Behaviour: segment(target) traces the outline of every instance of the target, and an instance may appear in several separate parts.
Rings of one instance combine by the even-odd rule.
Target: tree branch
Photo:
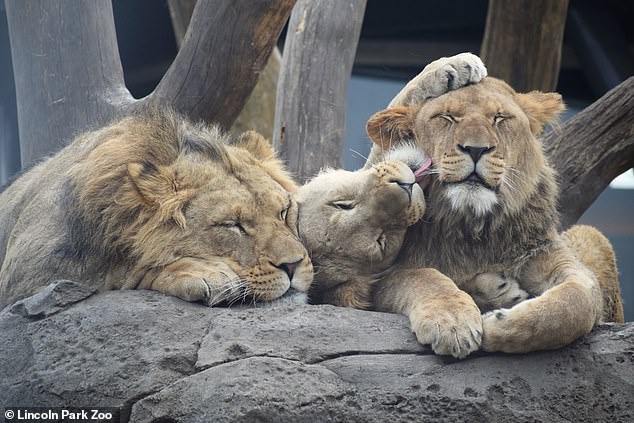
[[[148,100],[154,103],[167,104],[191,118],[217,122],[225,128],[229,128],[246,102],[291,12],[295,0],[232,0],[199,0],[196,5],[182,45],[174,62]]]
[[[284,50],[282,68],[278,88],[273,142],[275,147],[287,161],[290,168],[301,182],[316,174],[323,165],[341,166],[341,153],[345,128],[345,113],[347,88],[367,0],[355,0],[343,2],[336,0],[300,0],[291,17]]]
[[[560,66],[562,42],[568,4],[568,0],[489,0],[487,18],[480,56],[487,66],[490,75],[505,80],[519,92],[526,92],[532,90],[552,91],[556,87]]]
[[[168,0],[168,4],[176,41],[178,48],[182,47],[181,46],[191,19],[197,0]]]
[[[259,77],[256,85],[239,115],[232,125],[231,130],[236,133],[241,133],[247,130],[256,130],[268,139],[272,139],[275,108],[275,99],[281,61],[281,56],[278,49],[274,48],[266,64]],[[168,0],[169,9],[177,43],[180,48],[197,0]]]
[[[545,150],[552,163],[559,173],[560,187],[559,207],[561,214],[561,228],[564,229],[575,223],[583,213],[616,176],[634,166],[634,77],[630,77],[587,108],[562,125],[561,129],[550,133],[544,138]]]
[[[134,101],[125,87],[118,49],[111,0],[95,0],[90,2],[67,0],[37,0],[26,2],[19,0],[5,0],[16,88],[21,157],[24,166],[65,146],[75,134],[104,123],[109,120],[122,105]]]

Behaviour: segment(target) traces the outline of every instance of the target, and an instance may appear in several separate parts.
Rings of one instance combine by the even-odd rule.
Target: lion
[[[394,160],[385,160],[367,169],[354,172],[338,169],[326,169],[299,188],[295,196],[298,204],[298,231],[303,243],[310,253],[315,270],[314,282],[309,292],[310,303],[323,303],[368,310],[371,306],[371,292],[373,284],[387,273],[397,256],[407,229],[421,218],[425,209],[423,191],[409,167],[405,163]]]
[[[35,293],[54,279],[68,279],[87,284],[101,291],[119,289],[151,289],[189,301],[199,301],[209,305],[248,299],[266,301],[278,298],[291,291],[306,293],[313,279],[313,268],[309,257],[297,234],[297,205],[290,193],[297,188],[265,139],[251,131],[233,139],[213,126],[192,123],[170,110],[147,110],[125,118],[99,130],[81,135],[60,152],[39,164],[10,184],[0,196],[0,303],[5,305]]]
[[[614,253],[608,240],[594,228],[577,226],[560,235],[557,230],[558,224],[556,175],[544,154],[539,137],[545,125],[555,120],[564,107],[560,94],[538,92],[518,93],[501,80],[486,76],[481,82],[454,90],[435,98],[424,97],[412,102],[413,95],[398,97],[391,107],[372,116],[367,124],[367,131],[374,144],[368,164],[380,161],[387,151],[393,154],[403,146],[410,151],[413,143],[432,158],[434,178],[425,191],[427,206],[425,217],[408,230],[393,271],[374,286],[373,300],[377,308],[407,314],[420,342],[431,343],[435,351],[460,357],[478,349],[516,353],[559,348],[588,333],[601,321],[624,321]],[[482,316],[482,334],[479,330],[480,312],[471,298],[467,302],[460,293],[477,291],[477,284],[503,285],[506,280],[516,283],[533,298],[519,300],[513,307],[496,309]],[[499,274],[501,278],[483,282],[481,274]]]

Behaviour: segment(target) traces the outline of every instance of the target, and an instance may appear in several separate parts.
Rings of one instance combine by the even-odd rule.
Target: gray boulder
[[[634,421],[634,324],[604,325],[566,349],[522,355],[490,354],[478,353],[462,361],[436,356],[418,344],[404,316],[324,306],[261,308],[208,308],[150,291],[117,291],[97,294],[71,282],[61,281],[37,295],[0,311],[0,404],[4,406],[113,407],[122,422],[370,422],[431,421],[506,422]]]

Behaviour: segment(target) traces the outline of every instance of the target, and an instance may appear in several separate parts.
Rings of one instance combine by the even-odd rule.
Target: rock
[[[26,317],[43,317],[51,315],[74,303],[83,300],[96,292],[96,290],[68,280],[60,280],[52,283],[33,296],[26,298],[15,303],[11,308],[11,312]]]
[[[605,325],[569,347],[559,350],[522,355],[476,354],[462,361],[434,355],[417,343],[404,316],[324,306],[282,306],[275,308],[208,308],[150,291],[118,291],[86,296],[81,302],[59,300],[62,289],[76,290],[64,282],[18,304],[5,308],[0,314],[0,404],[7,406],[73,406],[116,407],[122,422],[222,422],[419,421],[480,421],[495,422],[634,421],[634,324]]]

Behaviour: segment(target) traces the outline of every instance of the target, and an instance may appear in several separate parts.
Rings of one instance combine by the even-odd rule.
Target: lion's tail
[[[599,231],[593,227],[585,225],[576,225],[565,231],[562,235],[579,260],[594,273],[598,280],[603,293],[603,322],[624,322],[623,302],[618,281],[618,273],[614,251],[610,241]]]

